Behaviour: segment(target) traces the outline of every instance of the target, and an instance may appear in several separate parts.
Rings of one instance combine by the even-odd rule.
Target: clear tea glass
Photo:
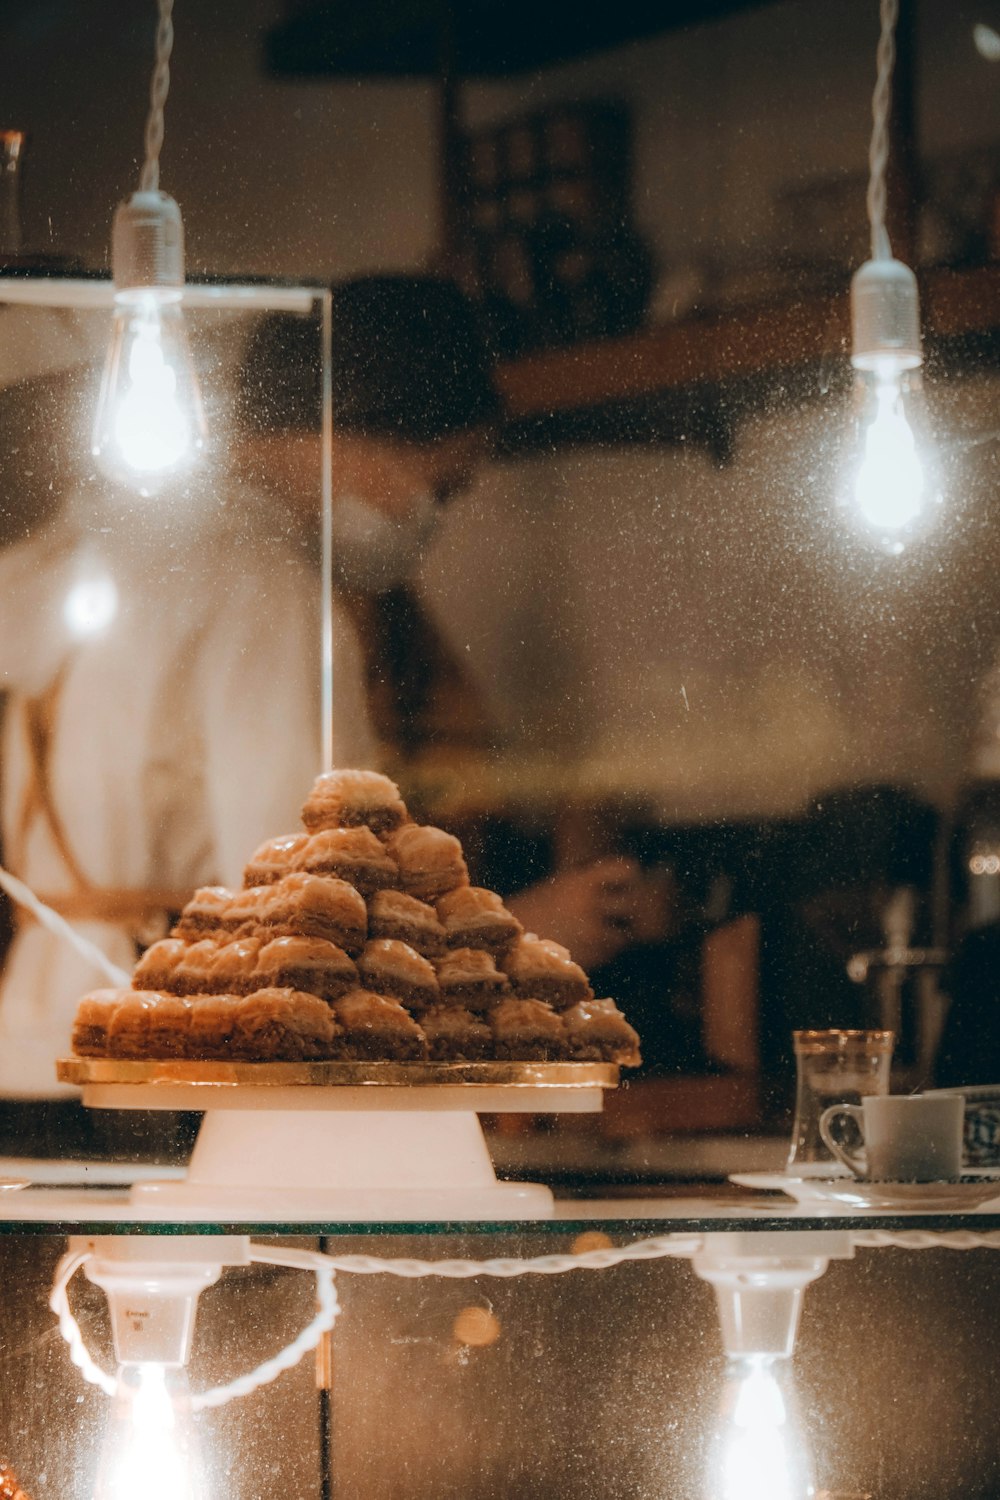
[[[841,1175],[843,1168],[834,1158],[820,1136],[819,1121],[824,1109],[835,1103],[859,1103],[864,1096],[888,1093],[894,1038],[892,1030],[795,1030],[793,1037],[797,1071],[795,1114],[786,1171],[797,1176]]]

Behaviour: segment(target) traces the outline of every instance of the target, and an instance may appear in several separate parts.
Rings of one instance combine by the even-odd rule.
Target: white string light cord
[[[250,1249],[250,1261],[313,1271],[316,1277],[318,1310],[314,1318],[285,1349],[246,1375],[191,1397],[193,1411],[221,1406],[268,1383],[300,1361],[334,1325],[340,1308],[333,1281],[337,1270],[359,1274],[389,1274],[405,1278],[434,1276],[453,1279],[486,1276],[509,1278],[526,1274],[560,1274],[571,1270],[604,1269],[626,1262],[691,1256],[701,1244],[701,1236],[662,1236],[619,1247],[597,1247],[572,1254],[555,1254],[532,1259],[498,1258],[483,1261],[463,1260],[424,1261],[413,1259],[388,1259],[362,1255],[336,1257],[292,1248],[274,1249],[253,1245]],[[71,1360],[86,1381],[113,1397],[118,1381],[99,1367],[90,1356],[68,1301],[68,1283],[92,1256],[88,1250],[64,1254],[57,1268],[49,1301],[69,1350]]]
[[[139,190],[155,192],[159,187],[159,157],[164,137],[164,113],[170,80],[169,64],[174,38],[172,15],[174,0],[159,0],[155,58],[150,88],[150,101],[145,130],[145,158],[139,181]]]
[[[340,1309],[333,1280],[337,1271],[363,1275],[386,1274],[406,1279],[429,1277],[463,1279],[484,1276],[506,1279],[529,1274],[563,1274],[570,1271],[607,1269],[623,1263],[690,1257],[704,1246],[703,1236],[670,1235],[654,1237],[624,1246],[610,1246],[532,1258],[503,1257],[479,1261],[462,1259],[429,1261],[412,1258],[386,1258],[364,1255],[333,1256],[310,1251],[250,1246],[250,1261],[312,1271],[316,1275],[318,1312],[288,1347],[246,1375],[191,1397],[194,1411],[222,1406],[263,1386],[300,1361],[334,1325]],[[66,1253],[57,1268],[49,1303],[69,1348],[71,1360],[86,1381],[97,1386],[108,1396],[114,1396],[118,1382],[93,1362],[68,1303],[68,1286],[74,1275],[90,1258],[90,1251]],[[944,1248],[963,1250],[981,1248],[1000,1249],[1000,1231],[854,1231],[850,1235],[856,1248],[891,1247],[906,1249]]]
[[[898,0],[880,0],[880,37],[876,55],[877,73],[872,102],[873,127],[869,153],[869,181],[867,193],[867,207],[871,230],[871,258],[877,260],[892,259],[892,253],[886,222],[887,192],[886,182],[890,148],[890,124],[892,105],[892,82],[895,60],[895,33],[899,9]]]
[[[250,1372],[228,1383],[194,1395],[191,1404],[194,1411],[223,1406],[233,1399],[244,1396],[276,1379],[278,1375],[295,1366],[307,1353],[316,1348],[324,1334],[332,1330],[339,1312],[339,1304],[334,1283],[335,1269],[329,1258],[318,1253],[288,1248],[272,1249],[253,1245],[250,1249],[251,1262],[313,1271],[316,1277],[317,1313],[295,1339],[280,1352]],[[74,1275],[92,1257],[89,1251],[67,1253],[59,1262],[48,1304],[57,1317],[60,1331],[68,1344],[71,1360],[88,1383],[98,1386],[109,1398],[117,1391],[117,1380],[99,1367],[89,1355],[78,1324],[69,1307],[68,1286]]]
[[[654,1260],[669,1257],[690,1258],[702,1245],[702,1236],[667,1235],[647,1239],[624,1246],[602,1246],[571,1253],[561,1253],[527,1259],[514,1257],[496,1258],[479,1261],[460,1259],[431,1261],[403,1258],[389,1259],[359,1254],[325,1257],[336,1270],[354,1274],[386,1274],[409,1279],[433,1276],[449,1279],[461,1279],[482,1276],[507,1279],[526,1274],[562,1274],[570,1271],[607,1269],[628,1262]]]
[[[942,1248],[956,1250],[989,1249],[1000,1249],[1000,1230],[975,1231],[971,1230],[936,1230],[932,1231],[916,1230],[890,1231],[874,1230],[862,1231],[854,1230],[851,1235],[853,1244],[860,1248],[891,1247],[906,1249],[933,1249]]]

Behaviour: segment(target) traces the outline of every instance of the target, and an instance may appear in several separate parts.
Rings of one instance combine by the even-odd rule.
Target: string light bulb
[[[856,271],[851,283],[852,363],[855,373],[852,431],[852,456],[847,466],[848,499],[856,521],[890,553],[898,554],[928,527],[938,498],[920,374],[923,361],[917,282],[911,268],[893,256],[886,224],[886,178],[889,155],[889,126],[898,0],[880,0],[880,34],[869,159],[868,214],[871,227],[871,258]]]
[[[728,1360],[718,1422],[710,1446],[704,1500],[808,1500],[816,1494],[811,1456],[799,1418],[787,1360],[756,1356]]]
[[[112,236],[112,276],[116,292],[112,334],[103,373],[93,431],[92,450],[102,470],[113,480],[151,496],[188,469],[204,446],[206,434],[203,407],[185,330],[181,303],[184,283],[184,237],[180,210],[175,200],[159,189],[159,155],[164,133],[164,110],[169,84],[169,60],[173,42],[172,0],[159,0],[159,23],[145,140],[146,154],[137,191],[116,210]]]
[[[134,1500],[141,1495],[147,1500],[207,1500],[203,1461],[192,1412],[191,1396],[186,1369],[150,1361],[119,1364],[116,1390],[109,1415],[94,1492],[94,1500]]]

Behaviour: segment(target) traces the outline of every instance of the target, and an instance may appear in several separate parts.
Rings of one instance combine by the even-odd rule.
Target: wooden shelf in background
[[[498,376],[507,414],[512,421],[621,403],[666,391],[764,374],[847,353],[849,338],[849,301],[845,293],[813,297],[797,302],[753,307],[689,319],[626,336],[535,353],[501,365]],[[1000,330],[1000,263],[968,270],[933,269],[920,277],[924,331],[929,341]]]

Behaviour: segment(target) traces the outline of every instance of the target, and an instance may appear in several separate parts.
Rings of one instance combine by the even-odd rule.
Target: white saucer
[[[783,1191],[802,1205],[836,1204],[847,1207],[892,1210],[923,1210],[932,1211],[973,1208],[1000,1197],[1000,1172],[992,1168],[968,1171],[960,1179],[929,1182],[865,1182],[842,1176],[824,1178],[797,1177],[782,1173],[730,1173],[730,1180],[739,1185],[757,1189]]]

